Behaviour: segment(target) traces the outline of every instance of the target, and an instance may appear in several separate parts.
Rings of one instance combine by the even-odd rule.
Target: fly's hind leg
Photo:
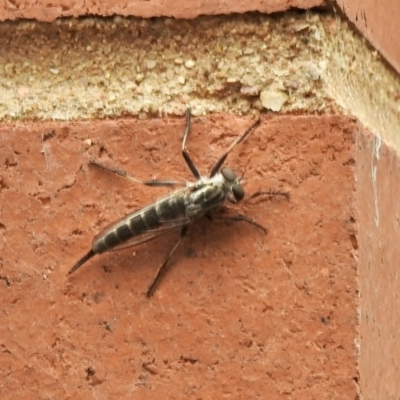
[[[180,236],[178,240],[171,249],[163,262],[159,267],[153,280],[146,293],[147,297],[151,297],[152,296],[161,276],[165,269],[170,259],[177,248],[181,242],[187,231],[188,225],[186,225],[181,228]]]

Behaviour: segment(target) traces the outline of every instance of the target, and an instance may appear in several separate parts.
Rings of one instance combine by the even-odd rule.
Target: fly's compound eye
[[[237,202],[241,201],[244,197],[244,190],[241,184],[236,184],[232,186],[232,191],[235,201]]]
[[[236,180],[236,176],[234,172],[231,169],[227,168],[223,168],[222,170],[221,168],[221,173],[224,178],[227,182],[231,182],[231,183],[235,181]]]

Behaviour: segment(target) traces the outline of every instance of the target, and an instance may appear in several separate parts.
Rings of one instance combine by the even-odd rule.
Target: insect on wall
[[[146,293],[148,297],[152,295],[168,263],[185,236],[192,222],[202,217],[239,222],[244,222],[253,226],[265,234],[267,229],[249,216],[240,213],[232,214],[217,215],[216,212],[226,203],[238,203],[242,201],[245,195],[242,183],[243,175],[238,177],[233,170],[223,166],[230,152],[258,127],[260,119],[256,119],[243,133],[234,140],[213,166],[208,177],[202,176],[186,149],[186,143],[190,133],[191,117],[190,109],[186,110],[186,122],[181,149],[183,158],[196,181],[190,182],[171,180],[157,180],[141,181],[129,173],[121,170],[106,166],[92,160],[90,165],[124,178],[136,184],[154,187],[167,187],[175,189],[175,191],[138,210],[133,212],[110,224],[102,230],[94,237],[91,249],[69,270],[68,275],[73,273],[94,256],[102,253],[139,245],[179,231],[179,238],[170,249],[163,261],[158,268],[154,278]],[[264,195],[271,196],[288,197],[288,193],[280,191],[260,191],[251,195],[251,199]]]

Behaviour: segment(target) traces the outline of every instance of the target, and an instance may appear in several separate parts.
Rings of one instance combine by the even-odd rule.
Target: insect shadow
[[[216,215],[215,211],[221,208],[225,202],[238,203],[244,199],[244,191],[241,181],[244,176],[238,177],[230,168],[222,167],[229,153],[251,133],[261,123],[259,118],[240,136],[233,142],[212,167],[209,178],[201,176],[197,168],[186,150],[186,142],[190,132],[191,112],[187,108],[186,115],[186,124],[181,149],[183,157],[192,174],[196,178],[196,182],[185,182],[169,180],[160,180],[140,181],[128,173],[118,169],[107,167],[94,161],[89,162],[94,166],[125,178],[136,183],[154,187],[161,186],[179,188],[172,193],[159,199],[153,203],[123,217],[107,226],[93,238],[92,247],[70,270],[67,274],[68,276],[74,272],[95,255],[109,251],[113,251],[148,242],[176,231],[180,232],[178,239],[168,252],[164,260],[158,268],[154,278],[146,293],[148,297],[152,296],[163,272],[172,256],[186,234],[189,226],[194,221],[205,216],[213,220],[225,220],[245,222],[266,233],[266,228],[254,220],[242,214],[230,215]],[[253,198],[263,195],[288,197],[288,193],[279,191],[258,191],[249,198]]]

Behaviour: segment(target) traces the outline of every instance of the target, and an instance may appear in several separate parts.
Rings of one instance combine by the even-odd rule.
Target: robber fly
[[[151,204],[112,223],[94,237],[90,251],[79,260],[66,275],[71,274],[96,254],[128,247],[149,241],[175,231],[180,231],[179,239],[170,250],[163,262],[159,267],[153,280],[146,293],[148,297],[152,295],[163,271],[174,252],[181,242],[187,231],[188,226],[192,221],[204,216],[208,216],[215,210],[222,206],[226,200],[233,203],[240,202],[244,196],[244,190],[241,184],[242,177],[238,178],[230,168],[221,168],[227,157],[234,147],[244,140],[260,123],[259,118],[239,137],[234,141],[214,165],[209,177],[202,177],[186,150],[186,141],[189,134],[191,114],[188,108],[186,114],[186,126],[182,143],[182,155],[191,172],[197,180],[196,182],[183,182],[154,180],[141,182],[126,172],[106,167],[91,160],[92,165],[137,182],[150,186],[164,186],[175,187],[179,185],[184,187],[162,198]],[[266,232],[264,227],[246,216],[240,214],[232,216],[226,216],[224,219],[246,222]],[[274,194],[287,195],[281,192],[268,192],[269,195]],[[255,195],[264,194],[263,192],[259,192]]]

